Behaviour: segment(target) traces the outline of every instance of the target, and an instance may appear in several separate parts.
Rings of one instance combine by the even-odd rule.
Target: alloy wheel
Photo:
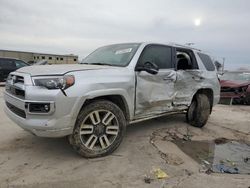
[[[104,150],[110,146],[115,140],[119,132],[119,124],[117,118],[111,111],[105,110],[97,110],[90,112],[84,119],[80,127],[80,131],[79,133],[82,144],[87,148],[91,150],[98,151]]]

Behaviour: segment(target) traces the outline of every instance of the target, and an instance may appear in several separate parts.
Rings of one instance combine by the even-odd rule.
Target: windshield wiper
[[[80,63],[82,64],[95,65],[103,65],[112,66],[116,66],[111,64],[98,62],[99,63]]]
[[[97,62],[99,63],[90,63],[93,65],[101,65],[114,66],[114,65],[107,63]]]

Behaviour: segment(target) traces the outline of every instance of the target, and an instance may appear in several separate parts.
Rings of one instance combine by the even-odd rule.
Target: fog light
[[[29,112],[34,113],[48,113],[50,110],[50,104],[48,103],[30,103],[29,106]]]
[[[49,105],[45,104],[47,105],[44,105],[45,112],[46,110],[48,112],[50,109]]]

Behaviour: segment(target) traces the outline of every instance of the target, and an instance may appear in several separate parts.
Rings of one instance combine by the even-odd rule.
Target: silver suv
[[[69,140],[74,149],[81,155],[85,157],[98,157],[106,155],[114,151],[120,144],[124,136],[127,125],[149,119],[174,113],[186,113],[187,123],[197,127],[203,127],[206,123],[214,105],[218,103],[220,94],[220,87],[215,67],[210,57],[202,51],[184,46],[149,43],[126,43],[106,46],[99,48],[84,59],[80,64],[72,65],[49,65],[24,67],[10,74],[6,82],[6,89],[4,93],[5,105],[5,111],[9,118],[16,122],[19,126],[35,135],[43,137],[58,137],[69,136]]]

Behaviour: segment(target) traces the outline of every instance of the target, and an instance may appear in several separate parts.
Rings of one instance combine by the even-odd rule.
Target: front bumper
[[[250,93],[244,92],[239,93],[229,92],[221,92],[221,101],[219,102],[224,103],[222,102],[228,100],[230,104],[250,104]]]
[[[221,92],[221,98],[240,98],[245,97],[245,93],[244,92],[240,93],[228,92]]]
[[[54,96],[50,98],[55,100],[38,101],[38,100],[34,101],[21,99],[12,95],[5,91],[4,93],[5,105],[4,110],[8,117],[25,130],[34,134],[41,137],[61,137],[72,134],[73,129],[75,122],[75,118],[73,112],[75,111],[73,110],[77,99],[70,97],[66,97],[54,90]],[[46,114],[33,113],[29,113],[27,106],[28,104],[33,102],[45,102],[50,103],[52,107],[50,112]],[[17,109],[21,110],[25,112],[25,117],[22,117],[17,113],[9,108],[6,104],[10,104],[17,108]]]

